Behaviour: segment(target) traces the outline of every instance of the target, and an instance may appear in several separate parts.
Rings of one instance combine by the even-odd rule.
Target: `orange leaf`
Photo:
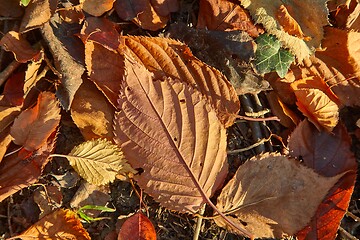
[[[116,0],[80,0],[80,4],[82,4],[82,9],[86,12],[94,16],[96,16],[98,17],[102,15],[106,12],[112,9],[114,1]]]
[[[195,57],[193,55],[188,47],[182,43],[171,39],[163,38],[156,38],[130,36],[126,37],[122,37],[125,46],[119,49],[120,53],[126,54],[130,52],[137,62],[142,63],[149,71],[154,73],[155,79],[161,79],[164,77],[176,78],[197,88],[210,102],[217,109],[219,118],[227,127],[232,125],[234,121],[234,115],[238,113],[240,104],[235,89],[221,72],[214,68],[207,65]]]
[[[125,64],[127,73],[120,92],[119,105],[120,111],[116,116],[114,128],[115,140],[124,152],[125,157],[134,168],[143,168],[144,172],[134,177],[141,187],[164,206],[176,211],[192,213],[197,212],[203,203],[211,203],[209,199],[222,184],[227,173],[226,150],[226,130],[219,120],[215,111],[200,93],[185,83],[170,79],[161,80],[155,80],[152,73],[148,72],[144,67],[126,60]]]
[[[253,23],[250,16],[246,10],[240,5],[227,0],[200,0],[199,13],[197,28],[205,28],[211,30],[223,31],[230,30],[241,30],[246,31],[249,35],[253,37],[257,37],[260,33],[264,33],[262,29],[256,27]]]
[[[143,214],[139,212],[138,212],[125,221],[122,226],[118,236],[118,240],[126,240],[130,239],[135,240],[156,240],[156,232],[154,227],[150,220]]]
[[[156,31],[161,29],[165,27],[169,19],[169,16],[162,16],[157,13],[154,8],[150,3],[150,0],[146,0],[149,2],[144,6],[146,6],[144,10],[140,13],[138,14],[136,18],[133,19],[134,24],[135,23],[142,28],[147,30]]]
[[[320,174],[324,176],[331,177],[342,173],[346,173],[331,189],[318,208],[317,212],[308,226],[298,233],[300,239],[334,239],[339,225],[347,209],[353,190],[355,182],[357,167],[356,159],[350,149],[351,141],[344,126],[340,124],[330,133],[324,131],[320,132],[306,120],[300,123],[290,137],[289,142],[289,146],[290,154],[295,157],[301,157],[305,165],[313,169]]]
[[[49,92],[43,92],[39,94],[36,106],[32,108],[27,109],[20,114],[15,120],[10,132],[14,139],[14,143],[22,146],[29,151],[33,151],[38,149],[44,144],[45,144],[51,133],[53,133],[59,124],[60,120],[60,109],[57,101],[54,94]]]
[[[68,239],[89,240],[91,239],[89,235],[83,227],[75,213],[70,210],[65,210],[59,209],[41,219],[24,232],[16,237],[19,238],[28,240],[33,239],[53,240]]]

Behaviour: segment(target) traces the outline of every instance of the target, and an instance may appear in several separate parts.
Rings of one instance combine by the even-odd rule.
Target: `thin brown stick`
[[[22,63],[20,63],[15,60],[11,62],[0,74],[0,86],[2,86],[9,77],[21,64]]]

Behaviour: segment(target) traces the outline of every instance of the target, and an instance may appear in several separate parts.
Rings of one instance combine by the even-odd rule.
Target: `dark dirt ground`
[[[43,186],[35,185],[22,190],[0,203],[0,239],[15,236],[25,230],[39,219],[40,210],[34,199],[34,192]],[[108,206],[117,209],[115,213],[104,213],[99,216],[109,217],[109,219],[83,224],[93,239],[116,239],[116,229],[120,228],[121,222],[117,222],[119,217],[126,216],[137,211],[140,207],[140,202],[130,183],[118,180],[110,185],[110,202]],[[163,240],[192,239],[196,223],[196,219],[188,215],[175,213],[160,207],[151,197],[144,195],[143,200],[148,209],[149,216],[156,229],[158,239]],[[342,222],[338,239],[353,239],[360,238],[360,229],[357,217],[360,217],[360,183],[358,179],[350,205],[349,210],[354,216],[346,216]],[[55,153],[66,154],[75,146],[83,141],[80,132],[72,121],[69,113],[63,112],[60,130]],[[240,121],[228,129],[228,149],[232,150],[248,147],[257,141],[253,138],[253,128],[249,122]],[[360,108],[347,108],[342,110],[341,117],[342,121],[346,126],[353,140],[352,149],[358,161],[360,161],[360,129],[356,127],[356,122],[360,117]],[[47,165],[39,183],[46,185],[53,185],[54,175],[60,175],[73,171],[66,159],[55,158]],[[217,227],[215,223],[209,220],[204,220],[199,239],[228,240],[239,240],[244,238],[232,234],[221,228]],[[171,22],[193,22],[196,17],[198,6],[196,1],[185,1],[184,7],[180,12],[173,14]],[[262,149],[258,147],[233,155],[229,155],[228,160],[230,164],[230,177],[243,162],[259,153]],[[81,183],[77,182],[72,188],[62,188],[63,200],[61,207],[70,209],[70,202]],[[281,151],[280,142],[275,140],[262,146],[267,151]],[[131,34],[140,34],[146,35],[150,34],[130,23],[125,32]],[[1,68],[6,67],[11,60],[11,54],[5,53],[1,48]],[[279,134],[284,130],[278,123],[268,122],[267,124],[272,133]],[[259,98],[264,108],[269,108],[264,93],[260,93]],[[269,133],[264,126],[260,126],[263,137],[268,137]],[[0,26],[3,33],[12,28],[1,23]],[[251,102],[256,102],[256,98],[248,96]],[[34,34],[35,39],[40,35]],[[155,36],[158,33],[150,33]]]

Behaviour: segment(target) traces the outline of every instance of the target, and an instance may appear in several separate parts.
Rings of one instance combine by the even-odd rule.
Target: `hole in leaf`
[[[140,176],[144,171],[144,169],[142,168],[136,168],[135,170],[137,171]]]

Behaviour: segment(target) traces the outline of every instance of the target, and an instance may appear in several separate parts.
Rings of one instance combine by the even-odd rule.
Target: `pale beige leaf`
[[[218,199],[217,207],[221,210],[228,213],[231,212],[232,219],[239,224],[244,225],[244,228],[253,233],[255,238],[279,238],[292,235],[296,233],[307,225],[316,212],[317,208],[331,187],[339,180],[342,175],[338,175],[334,177],[328,178],[319,175],[311,169],[307,168],[294,159],[274,153],[267,153],[261,156],[257,156],[244,163],[238,170],[235,175],[223,189]],[[219,226],[226,226],[221,218],[216,218],[215,221]]]
[[[60,121],[60,108],[54,94],[50,92],[41,92],[38,97],[37,104],[32,108],[24,110],[15,120],[10,132],[10,133],[14,139],[15,144],[23,146],[26,150],[31,151],[37,150],[46,142],[50,135],[54,132]]]
[[[114,180],[117,173],[122,173],[135,172],[131,167],[126,161],[121,151],[118,147],[108,140],[99,138],[99,139],[88,141],[81,144],[73,148],[71,152],[67,155],[53,154],[52,156],[64,157],[68,159],[71,165],[76,171],[80,176],[90,183],[97,185],[103,185],[110,182]]]
[[[221,72],[214,68],[207,65],[198,59],[192,54],[190,49],[184,44],[175,40],[166,38],[127,36],[129,37],[121,37],[125,44],[119,50],[120,53],[129,51],[136,60],[144,65],[149,71],[154,73],[155,78],[160,79],[165,76],[168,77],[178,79],[195,87],[214,105],[218,112],[219,119],[228,127],[233,124],[235,119],[234,115],[238,113],[240,104],[235,89]]]
[[[241,0],[241,4],[250,11],[250,13],[256,23],[261,23],[269,34],[273,34],[281,41],[284,46],[294,53],[298,60],[301,61],[312,53],[320,44],[323,37],[323,27],[329,24],[328,19],[328,10],[326,6],[327,0],[304,0],[300,1],[296,0],[283,1],[279,0],[272,1],[264,0]],[[285,21],[284,17],[279,17],[279,12],[286,7],[286,17],[291,20],[292,24],[287,23],[285,27],[279,20]],[[297,36],[290,35],[289,33],[294,34],[295,31]]]
[[[112,126],[115,109],[104,96],[101,91],[97,89],[95,85],[90,81],[84,80],[82,84],[76,93],[73,101],[71,107],[71,116],[75,124],[77,125],[85,139],[86,140],[90,140],[94,138],[107,138],[111,140],[113,137],[113,130]]]
[[[208,102],[198,91],[187,84],[170,78],[161,81],[154,79],[154,75],[138,64],[125,59],[125,65],[127,74],[120,91],[119,106],[121,110],[116,116],[114,133],[116,142],[121,146],[128,161],[135,168],[141,168],[145,171],[135,177],[140,187],[162,205],[176,211],[192,213],[197,212],[203,203],[210,203],[209,199],[222,184],[227,174],[226,149],[226,131],[223,125],[219,120],[215,111]]]

